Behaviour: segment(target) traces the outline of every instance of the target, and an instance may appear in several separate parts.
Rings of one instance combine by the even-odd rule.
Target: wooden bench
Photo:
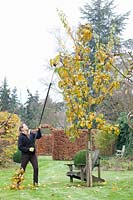
[[[82,181],[86,181],[86,166],[85,164],[81,164],[75,165],[71,163],[67,164],[65,164],[69,167],[69,171],[65,174],[70,177],[70,182],[74,182],[73,181],[74,178],[79,179]],[[105,180],[101,178],[100,167],[100,161],[99,150],[95,150],[93,153],[92,160],[92,169],[93,171],[94,167],[97,167],[98,169],[98,177],[97,177],[93,175],[92,176],[93,182],[105,182]]]

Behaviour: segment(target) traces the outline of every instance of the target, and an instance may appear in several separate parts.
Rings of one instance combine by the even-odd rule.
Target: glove
[[[34,152],[34,147],[30,147],[29,150],[30,152]]]

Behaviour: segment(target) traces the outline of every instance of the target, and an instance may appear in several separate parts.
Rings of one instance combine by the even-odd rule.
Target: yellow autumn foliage
[[[21,185],[24,179],[24,170],[25,169],[21,168],[17,170],[16,171],[13,177],[12,178],[12,183],[10,187],[10,189],[17,190],[22,190],[24,187]]]
[[[57,72],[60,78],[58,85],[63,92],[65,102],[66,102],[67,111],[66,112],[66,119],[68,123],[68,126],[66,130],[67,134],[72,137],[77,136],[80,128],[91,129],[95,128],[102,129],[108,129],[109,131],[113,131],[117,136],[118,132],[119,134],[118,127],[111,126],[105,126],[106,122],[103,116],[97,113],[94,108],[103,102],[103,101],[107,95],[111,95],[113,91],[119,87],[119,82],[116,76],[113,81],[111,70],[115,71],[112,65],[115,59],[112,55],[110,55],[111,50],[109,49],[112,45],[107,45],[107,47],[101,46],[103,45],[96,44],[96,49],[93,62],[90,58],[91,50],[89,46],[89,42],[93,36],[92,28],[90,24],[80,25],[77,29],[75,36],[69,27],[68,23],[63,13],[61,16],[61,20],[68,34],[68,28],[69,30],[69,34],[73,41],[73,48],[69,54],[68,50],[64,52],[60,51],[58,55],[49,62],[52,63],[53,66],[56,61],[57,65],[58,65],[57,61],[61,63],[60,68],[59,66]]]
[[[17,142],[18,132],[18,128],[20,124],[20,120],[18,116],[15,114],[10,113],[6,112],[0,112],[0,152],[1,150],[0,157],[0,165],[3,165],[11,159],[13,154],[16,150]]]

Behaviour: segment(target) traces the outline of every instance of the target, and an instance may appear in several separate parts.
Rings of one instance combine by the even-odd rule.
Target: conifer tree
[[[82,16],[81,18],[86,20],[87,22],[91,24],[94,32],[95,32],[96,36],[100,43],[107,45],[110,39],[110,35],[112,34],[115,46],[115,49],[119,47],[118,41],[118,36],[120,37],[122,34],[125,28],[126,24],[126,19],[128,19],[130,12],[128,12],[122,15],[123,14],[115,14],[115,11],[114,0],[94,0],[90,2],[85,4],[80,10],[82,14]],[[95,47],[95,43],[94,39],[92,39],[91,44],[92,47]]]
[[[38,127],[39,113],[39,108],[40,110],[39,103],[39,95],[37,91],[35,95],[32,95],[29,90],[28,91],[28,98],[26,103],[24,104],[26,105],[25,110],[25,123],[27,123],[27,125],[31,128],[36,128],[37,125]]]
[[[5,77],[2,85],[0,88],[0,111],[8,111],[10,107],[10,88],[8,86],[7,80]]]
[[[20,104],[17,94],[17,89],[15,86],[14,89],[12,91],[10,97],[11,95],[10,102],[10,107],[9,111],[11,112],[15,112],[17,115],[19,111]]]

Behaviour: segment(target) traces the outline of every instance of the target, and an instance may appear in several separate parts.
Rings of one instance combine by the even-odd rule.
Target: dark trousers
[[[27,154],[22,154],[21,161],[21,168],[23,168],[25,172],[26,167],[29,161],[32,165],[33,167],[34,172],[33,170],[33,184],[38,183],[38,162],[36,154],[29,154],[31,155]]]

